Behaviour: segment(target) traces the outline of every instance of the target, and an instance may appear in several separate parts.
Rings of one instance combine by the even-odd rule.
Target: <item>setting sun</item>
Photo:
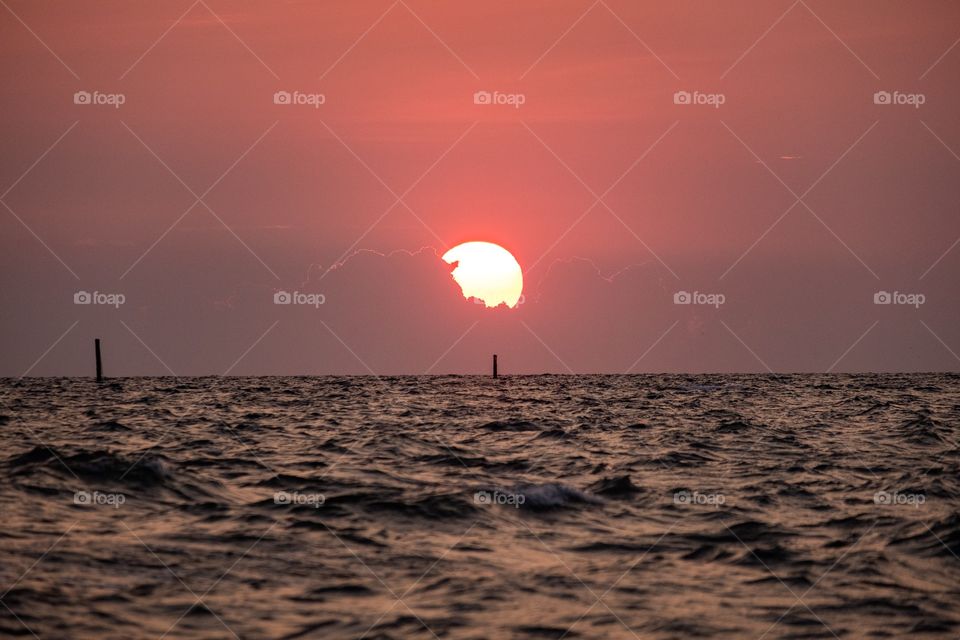
[[[523,276],[519,263],[511,253],[499,245],[487,242],[474,241],[461,244],[447,251],[441,258],[449,264],[458,263],[452,272],[452,276],[459,285],[465,297],[473,297],[483,301],[487,307],[494,307],[502,303],[514,308],[520,300],[523,287]]]

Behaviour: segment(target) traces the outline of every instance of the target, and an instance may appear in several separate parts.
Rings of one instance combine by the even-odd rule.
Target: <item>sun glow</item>
[[[441,258],[449,264],[458,263],[452,271],[452,276],[459,285],[465,298],[473,297],[482,300],[487,307],[494,307],[502,303],[514,308],[520,300],[523,287],[523,275],[519,264],[512,254],[501,246],[487,242],[474,241],[461,244],[449,250]]]

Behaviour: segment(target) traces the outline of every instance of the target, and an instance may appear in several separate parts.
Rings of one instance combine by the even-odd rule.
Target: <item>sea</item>
[[[650,638],[959,638],[960,625],[960,374],[627,375],[125,378],[121,379],[29,378],[0,380],[0,638],[426,638]]]

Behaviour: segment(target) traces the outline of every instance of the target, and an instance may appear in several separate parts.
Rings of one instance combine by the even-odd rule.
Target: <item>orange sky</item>
[[[951,2],[460,2],[7,2],[0,12],[2,141],[0,164],[4,375],[87,373],[89,339],[98,334],[123,354],[117,374],[222,373],[246,352],[233,373],[421,372],[443,355],[433,372],[485,370],[485,353],[509,344],[517,371],[622,371],[656,342],[635,370],[955,370],[960,341],[955,282],[960,272],[960,176],[959,6]],[[513,251],[526,271],[528,307],[511,316],[458,307],[429,265],[366,257],[318,282],[317,275],[359,250],[416,252],[479,239],[499,242]],[[312,315],[271,304],[272,293],[308,284],[327,294],[325,306]],[[399,271],[408,274],[393,289],[443,292],[432,298],[398,297],[389,313],[364,291],[379,291]],[[120,310],[72,304],[77,290],[125,293]],[[873,294],[882,290],[924,293],[923,307],[874,305]],[[677,291],[722,292],[723,307],[673,305]],[[874,104],[877,91],[924,96],[922,106]],[[522,96],[522,104],[474,104],[478,90]],[[277,91],[323,96],[323,105],[273,103]],[[123,95],[122,105],[74,103],[77,92]],[[675,104],[675,93],[723,96],[721,106]]]

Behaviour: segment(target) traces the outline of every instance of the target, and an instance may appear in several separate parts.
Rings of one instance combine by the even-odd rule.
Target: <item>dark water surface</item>
[[[811,638],[960,637],[960,375],[930,375],[445,377],[120,379],[101,386],[73,378],[0,381],[0,637],[83,638]]]

